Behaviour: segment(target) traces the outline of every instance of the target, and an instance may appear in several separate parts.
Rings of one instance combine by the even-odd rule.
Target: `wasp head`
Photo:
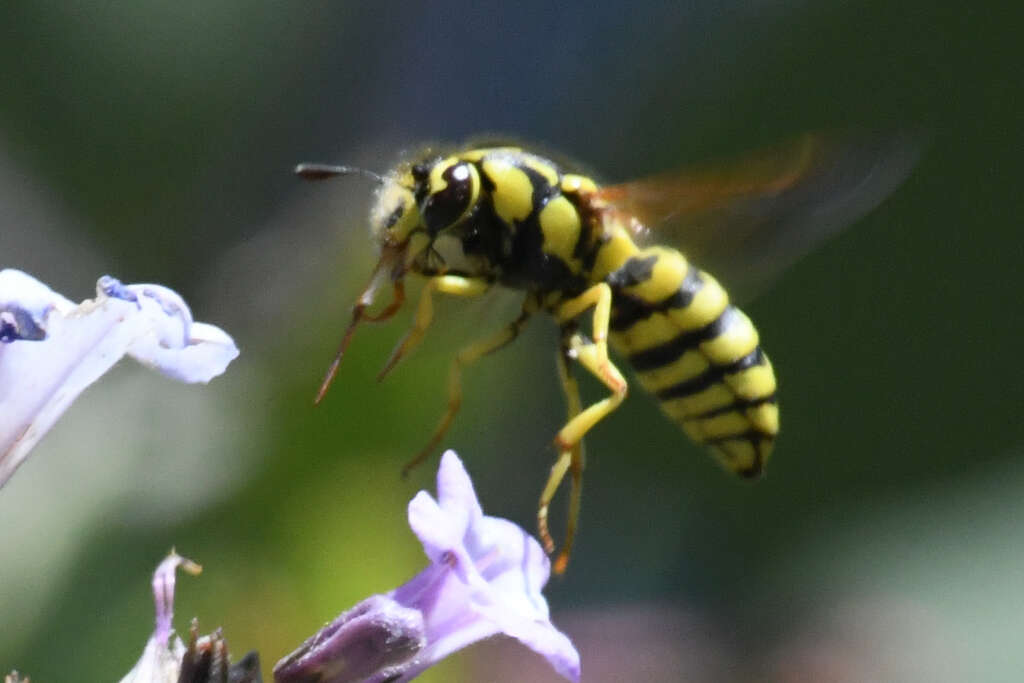
[[[443,269],[443,260],[437,250],[438,238],[450,228],[462,223],[479,199],[481,180],[475,165],[457,157],[431,157],[408,165],[385,177],[378,192],[376,202],[371,212],[371,228],[376,239],[385,250],[396,250],[402,253],[405,266],[414,271],[425,272]]]
[[[475,165],[458,157],[429,156],[420,161],[406,164],[384,176],[353,167],[306,163],[298,165],[296,172],[302,177],[313,180],[349,175],[362,175],[376,181],[378,188],[370,216],[371,231],[380,249],[380,257],[368,284],[353,307],[352,319],[317,396],[319,402],[332,381],[355,329],[364,320],[386,320],[400,308],[404,299],[403,279],[408,271],[432,276],[449,271],[453,265],[462,273],[482,272],[486,270],[486,260],[466,258],[462,234],[457,227],[465,225],[480,195],[481,179]],[[392,302],[376,313],[366,311],[374,303],[379,289],[389,282],[394,294]],[[399,355],[394,356],[385,371],[396,362]]]

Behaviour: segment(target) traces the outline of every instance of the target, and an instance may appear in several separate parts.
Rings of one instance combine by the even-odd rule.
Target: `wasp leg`
[[[394,282],[392,301],[378,313],[374,314],[367,313],[366,309],[373,301],[376,290],[378,270],[375,271],[370,283],[360,296],[352,310],[352,317],[339,345],[335,356],[327,371],[314,400],[314,404],[320,404],[334,380],[343,357],[354,335],[356,329],[362,321],[375,322],[388,321],[401,307],[405,300],[404,282],[400,279]]]
[[[363,319],[370,322],[381,322],[389,320],[401,307],[404,303],[405,297],[404,280],[398,280],[393,283],[392,295],[392,301],[385,307],[375,314],[364,312],[361,314]]]
[[[403,356],[417,346],[422,340],[432,320],[433,312],[432,295],[435,291],[456,296],[469,297],[480,296],[489,290],[491,283],[485,279],[463,277],[455,275],[438,275],[428,279],[421,295],[412,327],[393,351],[388,361],[378,375],[378,380],[382,380],[397,364]]]
[[[619,370],[608,359],[607,336],[611,312],[611,288],[605,283],[599,283],[577,297],[562,304],[556,315],[559,323],[565,325],[593,307],[592,342],[577,334],[571,336],[567,355],[580,363],[611,390],[611,395],[578,412],[571,417],[555,438],[555,444],[560,453],[542,494],[538,514],[538,519],[542,540],[549,551],[554,547],[546,528],[547,506],[571,465],[573,476],[573,489],[570,494],[570,512],[566,543],[556,559],[554,566],[556,572],[563,572],[568,562],[568,556],[579,513],[583,463],[582,450],[577,450],[584,435],[601,420],[620,405],[625,398],[628,386]],[[571,391],[570,384],[565,383],[567,394]],[[580,407],[577,397],[575,408]]]
[[[567,468],[571,468],[572,477],[566,537],[563,547],[555,564],[555,572],[560,574],[564,572],[571,552],[578,523],[582,488],[582,477],[585,461],[582,440],[570,450],[562,453],[559,459],[552,468],[552,474],[542,494],[538,511],[538,525],[540,537],[548,554],[554,552],[554,543],[550,535],[547,521],[549,505]],[[557,358],[559,375],[567,401],[569,421],[581,413],[582,406],[577,382],[570,369],[569,362],[572,357],[570,338],[572,334],[572,326],[564,326],[562,344]]]
[[[483,339],[466,346],[457,353],[450,367],[448,383],[448,391],[449,395],[447,409],[426,446],[409,462],[403,467],[402,476],[406,476],[409,471],[424,461],[434,451],[449,428],[461,405],[462,399],[461,380],[462,370],[483,357],[499,350],[516,339],[525,327],[531,316],[537,309],[536,299],[528,295],[518,317],[489,338]]]

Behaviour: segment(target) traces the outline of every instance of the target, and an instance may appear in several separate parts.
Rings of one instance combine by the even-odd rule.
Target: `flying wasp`
[[[538,531],[548,553],[556,548],[548,529],[548,507],[567,472],[572,475],[566,536],[554,565],[557,573],[565,571],[578,523],[583,467],[582,437],[626,399],[628,383],[609,354],[609,346],[631,365],[641,386],[658,398],[661,408],[696,443],[706,445],[719,464],[743,477],[757,477],[763,470],[780,428],[775,373],[752,322],[736,305],[716,276],[738,291],[762,286],[803,252],[869,211],[904,178],[916,156],[906,137],[807,136],[731,163],[668,173],[608,187],[537,154],[512,146],[472,147],[449,154],[427,152],[382,176],[342,165],[300,164],[295,172],[309,180],[363,173],[379,185],[369,221],[381,254],[369,282],[352,309],[352,318],[315,400],[321,402],[359,323],[390,319],[404,304],[406,274],[426,278],[411,327],[380,372],[382,378],[423,339],[433,317],[433,296],[478,297],[498,286],[524,293],[520,314],[496,333],[460,349],[450,366],[447,408],[426,447],[406,466],[405,472],[435,451],[462,402],[461,377],[465,367],[512,342],[536,312],[551,316],[562,330],[557,367],[568,405],[568,420],[554,438],[558,455],[539,500]],[[577,363],[607,387],[608,396],[584,408],[571,367]],[[390,286],[392,300],[373,314],[369,309],[383,286]]]

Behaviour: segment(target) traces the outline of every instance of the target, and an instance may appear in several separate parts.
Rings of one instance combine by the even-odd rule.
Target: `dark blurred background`
[[[373,378],[409,319],[361,330],[324,405],[313,410],[311,399],[375,255],[365,227],[371,188],[358,179],[310,187],[289,173],[296,161],[344,162],[384,171],[408,149],[495,133],[556,149],[611,182],[771,144],[801,131],[852,127],[928,131],[929,143],[908,181],[869,216],[798,264],[749,307],[780,377],[783,432],[765,480],[749,485],[724,475],[638,392],[590,435],[581,532],[569,573],[547,587],[553,614],[581,649],[585,680],[840,681],[1013,680],[1024,667],[1018,640],[1024,626],[1024,443],[1020,297],[1021,67],[1010,11],[921,1],[636,3],[591,6],[544,2],[209,3],[137,1],[4,3],[0,10],[0,266],[25,269],[75,301],[88,298],[99,275],[164,283],[185,295],[197,318],[232,332],[243,355],[209,388],[178,386],[126,363],[84,395],[0,494],[0,669],[16,667],[39,681],[116,680],[132,667],[152,626],[149,572],[172,545],[206,566],[202,577],[179,580],[178,629],[196,615],[205,631],[221,625],[235,654],[258,648],[266,670],[327,620],[371,593],[390,590],[425,562],[404,518],[407,499],[433,482],[436,460],[400,481],[399,466],[424,443],[443,407],[448,358],[474,327],[504,322],[487,307],[447,303],[425,347],[380,385]],[[518,343],[467,374],[465,407],[445,443],[461,453],[486,510],[532,529],[536,500],[554,454],[549,444],[565,413],[554,370],[554,326],[540,319]],[[458,655],[424,680],[539,680],[551,676],[531,653],[499,640]]]

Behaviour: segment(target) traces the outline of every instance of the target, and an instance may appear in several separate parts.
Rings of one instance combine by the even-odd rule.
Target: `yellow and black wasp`
[[[347,167],[303,163],[295,171],[310,180],[361,172],[379,183],[370,221],[381,255],[368,285],[355,303],[350,323],[316,399],[322,399],[358,324],[389,319],[403,305],[405,275],[414,274],[426,279],[411,329],[393,351],[382,376],[421,341],[432,320],[434,293],[477,298],[497,286],[524,292],[520,315],[495,334],[458,351],[450,368],[448,407],[427,446],[406,467],[410,468],[434,452],[461,404],[460,378],[464,367],[514,341],[534,313],[546,312],[561,328],[558,370],[567,399],[569,418],[554,440],[559,454],[539,500],[538,529],[547,552],[555,550],[547,525],[548,506],[566,473],[572,473],[567,534],[554,568],[564,572],[578,522],[585,434],[626,399],[628,383],[609,355],[609,346],[631,365],[642,387],[656,395],[664,412],[695,442],[706,445],[724,467],[746,478],[761,474],[780,428],[775,373],[753,324],[706,267],[742,286],[765,281],[813,244],[867,212],[901,181],[912,164],[914,146],[899,137],[851,139],[822,135],[809,135],[734,163],[655,176],[639,181],[605,187],[540,155],[512,146],[472,147],[448,154],[428,152],[382,176]],[[570,367],[575,361],[607,387],[608,396],[584,408]],[[367,311],[384,284],[391,285],[392,300],[375,314]],[[670,246],[646,245],[663,227],[686,254]],[[589,335],[581,328],[589,315]]]

